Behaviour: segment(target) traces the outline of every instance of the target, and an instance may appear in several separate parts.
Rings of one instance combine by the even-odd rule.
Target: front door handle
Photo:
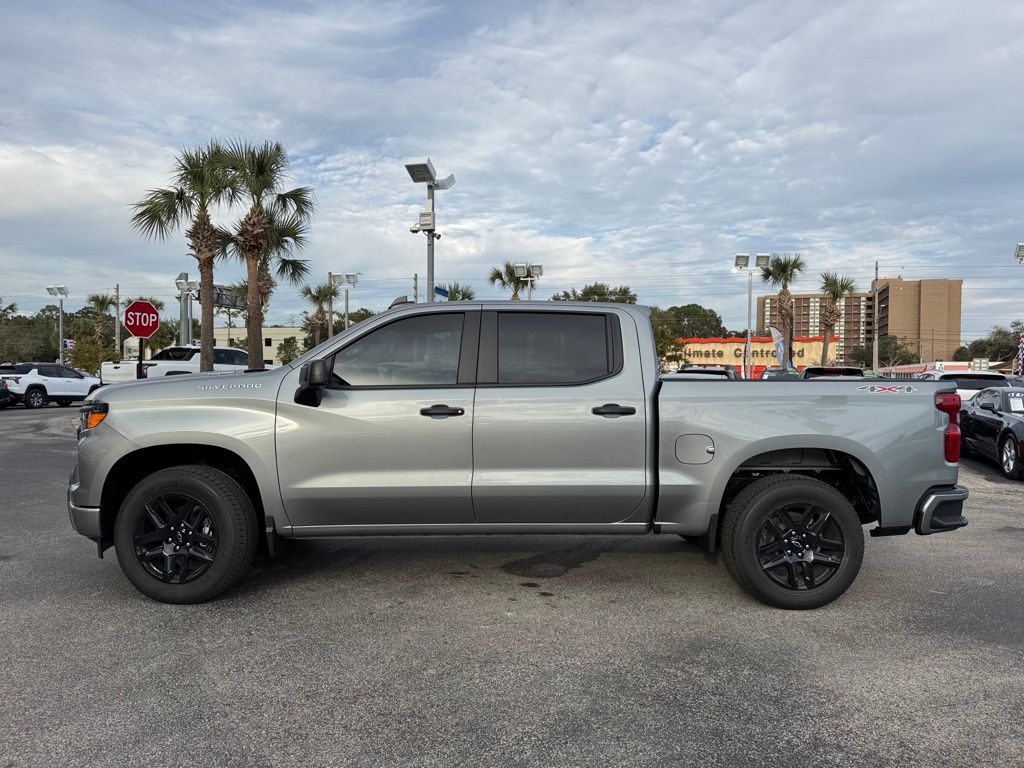
[[[636,407],[624,406],[612,403],[601,406],[592,408],[592,413],[598,415],[610,418],[626,415],[634,415],[636,412]]]
[[[442,404],[438,404],[430,407],[420,409],[420,415],[427,416],[436,419],[446,418],[452,416],[462,416],[466,412],[461,408],[453,408]]]

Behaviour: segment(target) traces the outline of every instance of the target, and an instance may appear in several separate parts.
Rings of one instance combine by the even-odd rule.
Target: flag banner
[[[781,368],[789,370],[793,367],[792,363],[787,357],[785,340],[781,332],[775,326],[770,326],[769,329],[773,340],[776,358]]]
[[[72,339],[63,339],[63,349],[74,349],[76,346],[76,341]]]
[[[446,299],[450,298],[449,297],[449,291],[446,289],[439,286],[435,286],[434,290],[436,295]]]
[[[1024,333],[1022,333],[1020,337],[1017,360],[1017,372],[1019,376],[1024,370]]]

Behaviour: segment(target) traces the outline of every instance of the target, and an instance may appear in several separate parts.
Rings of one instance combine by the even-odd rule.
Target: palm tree
[[[843,299],[855,290],[855,282],[853,278],[846,276],[841,276],[833,272],[826,271],[821,274],[821,290],[825,295],[827,301],[820,311],[820,320],[824,330],[821,361],[821,365],[827,365],[829,344],[835,326],[841,315],[839,306]]]
[[[512,293],[511,299],[515,301],[519,300],[521,291],[527,289],[529,283],[527,279],[516,276],[514,266],[511,262],[505,261],[501,267],[493,267],[488,278],[489,282],[503,290],[510,290]]]
[[[231,203],[236,197],[223,148],[212,140],[208,145],[183,150],[175,160],[171,187],[150,190],[142,201],[133,205],[132,226],[146,237],[164,240],[180,226],[188,226],[185,232],[192,257],[197,259],[200,276],[201,326],[200,371],[213,371],[214,285],[214,260],[222,250],[222,236],[209,217],[211,210],[221,203]]]
[[[772,255],[768,266],[761,268],[761,279],[764,284],[779,288],[778,297],[781,331],[787,340],[788,359],[792,360],[793,332],[793,300],[789,290],[789,285],[796,280],[799,275],[805,268],[805,264],[800,254]]]
[[[17,311],[17,306],[13,302],[5,306],[3,304],[1,299],[0,301],[0,320],[6,320],[11,318]]]
[[[103,345],[105,336],[112,335],[113,330],[111,321],[110,312],[116,308],[116,299],[114,295],[103,293],[92,293],[87,295],[85,304],[83,308],[94,322],[94,336],[97,344]]]
[[[302,286],[301,295],[314,306],[315,310],[311,316],[314,333],[314,346],[320,345],[321,330],[326,323],[327,317],[327,307],[328,303],[339,297],[339,287],[326,282],[315,286]]]
[[[471,286],[461,284],[458,282],[453,282],[448,284],[447,288],[448,292],[448,301],[470,301],[475,299],[475,293]]]
[[[281,275],[282,262],[274,263],[274,256],[287,257],[304,245],[307,226],[314,208],[312,190],[306,186],[284,191],[283,186],[288,169],[288,158],[281,143],[266,142],[259,144],[237,141],[226,147],[226,162],[231,171],[235,192],[249,203],[248,211],[236,225],[233,235],[234,246],[246,265],[248,290],[246,320],[250,365],[255,366],[263,360],[262,326],[265,310],[264,298],[272,289],[271,266]],[[288,259],[289,266],[284,267],[286,277],[293,276],[303,268],[308,272],[308,263],[295,259]]]

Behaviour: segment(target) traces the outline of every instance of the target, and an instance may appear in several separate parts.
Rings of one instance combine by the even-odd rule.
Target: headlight
[[[95,401],[82,406],[79,410],[80,414],[80,429],[83,431],[95,428],[106,418],[108,411],[108,403]]]

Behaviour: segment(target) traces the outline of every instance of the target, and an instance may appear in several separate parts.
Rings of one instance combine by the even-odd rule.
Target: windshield
[[[978,374],[947,374],[942,376],[940,380],[945,381],[954,381],[958,389],[975,390],[983,389],[993,387],[1009,387],[1010,383],[1004,378],[997,376]]]
[[[172,347],[163,350],[153,355],[151,359],[161,361],[181,361],[190,360],[199,350],[195,348],[183,347]]]

